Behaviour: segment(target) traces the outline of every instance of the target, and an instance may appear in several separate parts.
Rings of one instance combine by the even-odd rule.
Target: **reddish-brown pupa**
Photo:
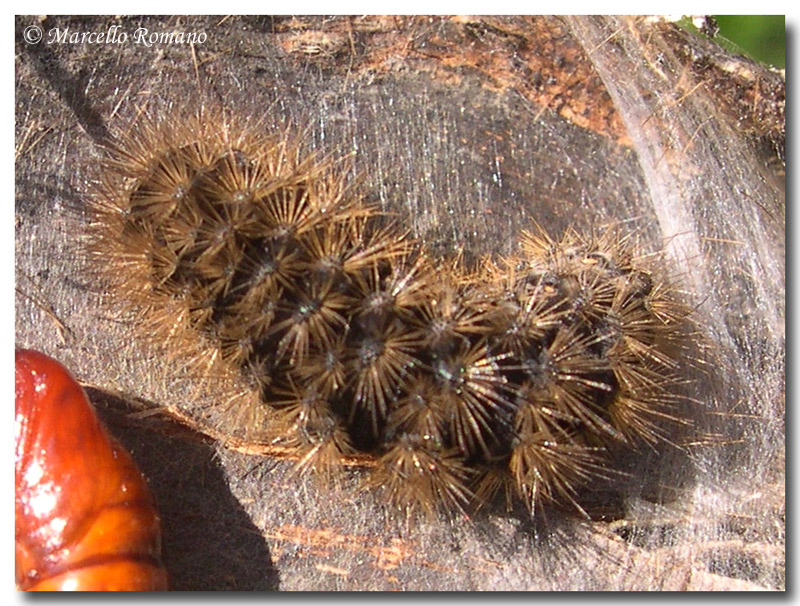
[[[41,353],[29,350],[17,350],[15,357],[15,565],[16,583],[19,589],[40,591],[61,590],[97,591],[162,590],[167,588],[166,572],[160,561],[160,521],[148,486],[130,455],[111,437],[95,414],[83,390],[61,364]]]

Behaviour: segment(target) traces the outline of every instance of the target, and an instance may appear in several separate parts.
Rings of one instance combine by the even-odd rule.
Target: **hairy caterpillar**
[[[209,378],[238,376],[250,387],[219,405],[219,416],[230,430],[291,450],[297,459],[297,470],[330,477],[353,455],[368,455],[374,463],[366,484],[383,489],[398,508],[426,512],[484,504],[500,492],[518,497],[531,509],[544,502],[567,502],[580,509],[576,493],[604,471],[608,449],[661,441],[661,421],[673,418],[684,338],[692,331],[689,309],[682,304],[657,262],[638,255],[627,238],[614,231],[585,236],[572,231],[555,240],[536,225],[523,235],[518,254],[468,267],[457,261],[437,261],[381,213],[365,204],[332,162],[304,156],[299,144],[220,114],[146,123],[109,148],[90,207],[90,257],[118,301],[137,313],[139,333],[159,342],[192,373]]]
[[[42,591],[65,590],[91,591],[162,590],[167,588],[167,575],[160,561],[160,534],[159,519],[148,487],[131,457],[107,432],[96,416],[83,391],[62,365],[51,358],[33,350],[17,350],[15,356],[15,574],[19,589]]]

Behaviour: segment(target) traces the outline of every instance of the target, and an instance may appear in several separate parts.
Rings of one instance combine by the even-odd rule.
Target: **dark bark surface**
[[[57,357],[90,387],[89,396],[144,469],[158,499],[164,524],[164,554],[174,589],[739,589],[784,587],[784,81],[781,75],[721,51],[710,41],[692,36],[662,20],[638,18],[240,17],[18,17],[16,37],[16,343]],[[295,129],[308,150],[347,159],[367,198],[393,213],[443,259],[461,248],[468,259],[514,251],[519,233],[537,222],[555,236],[570,226],[582,231],[618,223],[638,232],[644,250],[665,250],[694,305],[714,350],[714,379],[692,378],[693,405],[685,412],[698,443],[633,456],[625,476],[587,497],[591,521],[553,509],[532,520],[522,511],[488,510],[412,524],[380,504],[377,494],[354,492],[358,469],[330,491],[289,473],[293,464],[201,426],[203,400],[194,381],[132,338],[129,318],[116,317],[82,258],[83,207],[101,144],[143,110],[153,115],[205,105],[220,106],[278,129]],[[130,37],[126,44],[48,43],[50,31],[101,32],[116,24]],[[151,32],[205,32],[203,44],[135,44],[133,37],[140,26]],[[34,23],[44,31],[42,43],[26,45],[21,32]],[[191,429],[175,421],[175,414],[190,420]]]

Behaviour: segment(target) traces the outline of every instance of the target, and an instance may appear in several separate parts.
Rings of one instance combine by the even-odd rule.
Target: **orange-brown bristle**
[[[367,484],[383,490],[392,504],[399,508],[412,513],[420,512],[429,516],[442,508],[459,511],[469,503],[473,496],[469,488],[472,472],[457,451],[443,448],[441,444],[429,436],[413,433],[402,433],[388,446],[388,450],[378,458],[376,466]]]

